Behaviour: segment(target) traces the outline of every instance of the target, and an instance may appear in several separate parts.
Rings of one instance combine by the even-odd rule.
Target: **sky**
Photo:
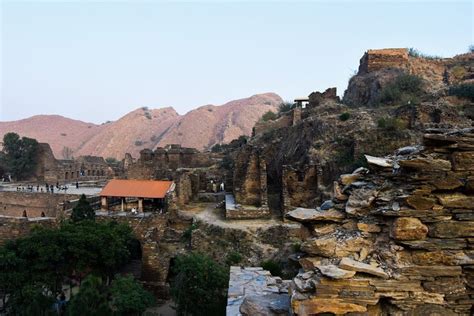
[[[96,123],[114,120],[139,107],[159,108],[172,105],[180,115],[204,104],[218,104],[264,92],[275,92],[287,101],[335,86],[341,96],[349,79],[358,68],[359,59],[367,49],[397,47],[413,47],[426,54],[448,57],[465,52],[473,42],[474,22],[473,1],[263,1],[83,1],[14,1],[0,0],[0,55],[0,121],[16,120],[40,114],[55,114]]]

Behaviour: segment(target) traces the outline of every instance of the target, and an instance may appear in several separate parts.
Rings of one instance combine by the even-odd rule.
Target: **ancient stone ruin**
[[[370,168],[359,168],[351,174],[343,174],[334,184],[334,198],[325,202],[316,209],[297,208],[286,214],[289,219],[299,221],[311,229],[313,235],[300,246],[303,253],[299,261],[304,270],[295,277],[290,292],[293,312],[297,315],[311,315],[321,313],[369,315],[387,314],[400,315],[472,315],[474,295],[474,128],[450,131],[430,130],[424,137],[424,147],[402,147],[395,155],[383,158],[367,156]]]

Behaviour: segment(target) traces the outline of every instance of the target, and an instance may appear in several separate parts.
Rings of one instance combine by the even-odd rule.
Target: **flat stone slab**
[[[333,279],[345,279],[353,277],[356,273],[356,271],[352,271],[343,269],[340,268],[335,265],[318,265],[317,267],[323,275],[324,275]]]
[[[286,216],[297,221],[304,222],[325,221],[329,221],[340,222],[345,218],[345,214],[341,212],[334,209],[325,210],[321,210],[304,208],[298,208],[294,210],[289,212],[288,212]]]
[[[380,268],[361,262],[359,262],[349,258],[342,258],[339,264],[339,268],[352,271],[361,272],[373,275],[387,279],[389,278],[388,274]]]

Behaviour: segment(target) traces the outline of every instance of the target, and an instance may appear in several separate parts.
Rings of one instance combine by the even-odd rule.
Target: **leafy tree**
[[[277,116],[274,112],[270,111],[266,111],[268,112],[264,113],[262,117],[261,116],[262,121],[269,121],[274,120],[278,117]]]
[[[100,316],[113,315],[108,303],[106,288],[100,277],[89,275],[82,283],[78,293],[72,298],[67,307],[66,311],[68,316],[81,316],[85,315],[96,316]]]
[[[135,280],[132,276],[117,276],[112,282],[109,290],[111,297],[111,304],[113,307],[115,315],[141,315],[146,309],[154,304],[155,300],[154,296],[143,288],[141,284]]]
[[[267,260],[262,262],[261,261],[261,265],[264,270],[268,270],[273,276],[282,276],[282,270],[280,265],[278,262],[271,260]]]
[[[7,313],[11,315],[39,315],[43,316],[50,315],[56,315],[54,312],[53,305],[55,301],[55,298],[49,294],[40,284],[28,284],[13,293],[8,300],[8,304]]]
[[[94,220],[95,218],[95,212],[92,207],[91,207],[84,194],[82,194],[79,200],[77,205],[73,208],[71,216],[71,220],[74,222],[78,222],[84,220]]]
[[[279,105],[279,111],[277,112],[281,113],[279,114],[287,112],[291,110],[295,107],[295,104],[287,101],[283,102]]]
[[[25,178],[33,172],[37,165],[37,156],[39,148],[38,142],[34,139],[26,137],[21,138],[17,133],[6,133],[3,138],[3,162],[7,169],[12,175],[15,178],[20,180]]]
[[[228,285],[228,271],[226,267],[220,265],[207,256],[197,253],[188,254],[177,257],[174,272],[176,277],[172,285],[171,292],[173,299],[177,306],[177,311],[179,315],[218,315],[225,314],[226,300],[226,289]]]
[[[474,84],[469,84],[466,83],[462,84],[450,87],[448,93],[450,95],[457,96],[457,97],[469,99],[469,100],[474,101]]]

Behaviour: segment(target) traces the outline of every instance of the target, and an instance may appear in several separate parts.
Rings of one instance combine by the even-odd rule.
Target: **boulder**
[[[393,161],[389,159],[385,158],[376,157],[368,155],[365,155],[365,157],[368,163],[374,165],[385,168],[392,168],[393,166]]]
[[[325,210],[321,210],[304,208],[298,208],[294,210],[287,213],[286,216],[297,221],[304,222],[326,221],[341,222],[346,216],[341,212],[334,209]]]
[[[408,217],[400,217],[395,219],[392,225],[390,233],[391,237],[397,240],[420,240],[425,239],[428,233],[428,227],[421,222],[418,218]]]
[[[372,189],[365,188],[361,188],[353,191],[346,203],[345,209],[346,213],[353,215],[363,215],[366,213],[366,209],[371,205],[377,195],[377,191]]]
[[[288,294],[268,294],[264,295],[250,295],[245,297],[241,306],[240,307],[240,313],[244,316],[265,316],[288,315],[290,312],[290,298]]]
[[[324,211],[324,210],[328,210],[334,207],[334,202],[331,200],[327,200],[325,201],[321,204],[320,209]]]
[[[389,277],[387,273],[382,269],[365,263],[359,262],[349,258],[342,258],[339,264],[339,267],[343,269],[348,270],[365,273],[380,277],[386,279]]]
[[[340,176],[340,180],[343,185],[349,185],[358,180],[361,176],[360,174],[356,174],[352,173],[354,174],[343,174]]]
[[[453,163],[454,167],[454,170],[459,171],[463,171],[474,170],[474,152],[454,152],[452,156]]]

